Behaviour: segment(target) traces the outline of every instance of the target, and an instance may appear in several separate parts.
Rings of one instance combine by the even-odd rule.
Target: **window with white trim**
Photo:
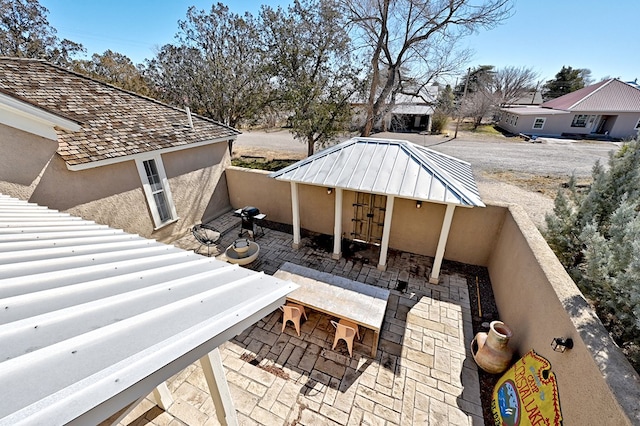
[[[515,115],[517,116],[514,116],[513,126],[516,126],[518,121],[519,116]]]
[[[136,159],[136,163],[143,187],[156,229],[177,220],[177,214],[175,209],[161,157],[158,155],[145,159]]]
[[[536,117],[534,121],[534,123],[532,129],[543,129],[546,119],[546,117]]]
[[[587,120],[589,116],[590,115],[586,115],[578,114],[576,115],[575,115],[572,122],[571,127],[586,127]]]

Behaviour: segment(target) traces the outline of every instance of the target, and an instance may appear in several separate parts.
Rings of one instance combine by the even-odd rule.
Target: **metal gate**
[[[355,197],[354,210],[353,227],[352,238],[355,240],[377,245],[381,243],[384,225],[386,201],[386,196],[366,193],[357,192]]]

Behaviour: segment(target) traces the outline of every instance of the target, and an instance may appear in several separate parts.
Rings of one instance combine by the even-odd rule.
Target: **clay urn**
[[[508,346],[509,339],[513,336],[510,328],[501,321],[492,321],[490,325],[489,333],[483,332],[477,333],[471,343],[471,348],[473,357],[478,366],[488,373],[497,374],[504,372],[509,366],[514,352]]]

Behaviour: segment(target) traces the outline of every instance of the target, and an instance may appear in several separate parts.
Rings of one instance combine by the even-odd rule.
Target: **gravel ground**
[[[451,137],[405,133],[379,133],[372,137],[404,139],[471,163],[482,199],[487,203],[513,203],[521,205],[528,213],[537,226],[543,227],[545,214],[553,209],[553,198],[559,184],[567,181],[572,174],[580,181],[589,182],[593,165],[599,160],[606,165],[609,153],[618,149],[619,143],[592,141],[579,141],[562,139],[542,138],[536,143],[526,142],[520,138],[477,134],[460,131],[456,140]],[[292,137],[287,130],[247,132],[240,135],[234,145],[234,155],[251,155],[272,158],[305,158],[306,146]]]

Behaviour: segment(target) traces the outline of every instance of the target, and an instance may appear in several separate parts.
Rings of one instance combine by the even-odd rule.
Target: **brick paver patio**
[[[331,259],[331,254],[315,246],[311,238],[303,238],[303,248],[293,251],[291,234],[265,228],[265,234],[256,240],[261,248],[259,257],[249,268],[271,274],[287,261],[391,290],[376,358],[370,359],[373,332],[361,329],[362,342],[355,342],[353,357],[349,358],[345,343],[341,341],[335,351],[331,350],[334,330],[327,315],[309,310],[299,338],[291,324],[282,332],[281,311],[275,311],[219,348],[240,425],[483,425],[477,368],[467,347],[473,336],[466,276],[461,273],[444,271],[437,286],[428,284],[431,258],[407,253],[390,252],[387,271],[376,270],[377,258]],[[167,384],[176,402],[165,413],[148,398],[132,411],[121,424],[186,425],[217,425],[215,412],[199,362],[195,363],[171,379]],[[217,229],[227,230],[213,255],[220,255],[238,236],[240,220],[229,212],[212,223]],[[175,244],[186,249],[198,249],[198,243],[189,235]],[[395,288],[406,279],[407,285],[403,292]],[[199,251],[206,254],[206,246]]]

